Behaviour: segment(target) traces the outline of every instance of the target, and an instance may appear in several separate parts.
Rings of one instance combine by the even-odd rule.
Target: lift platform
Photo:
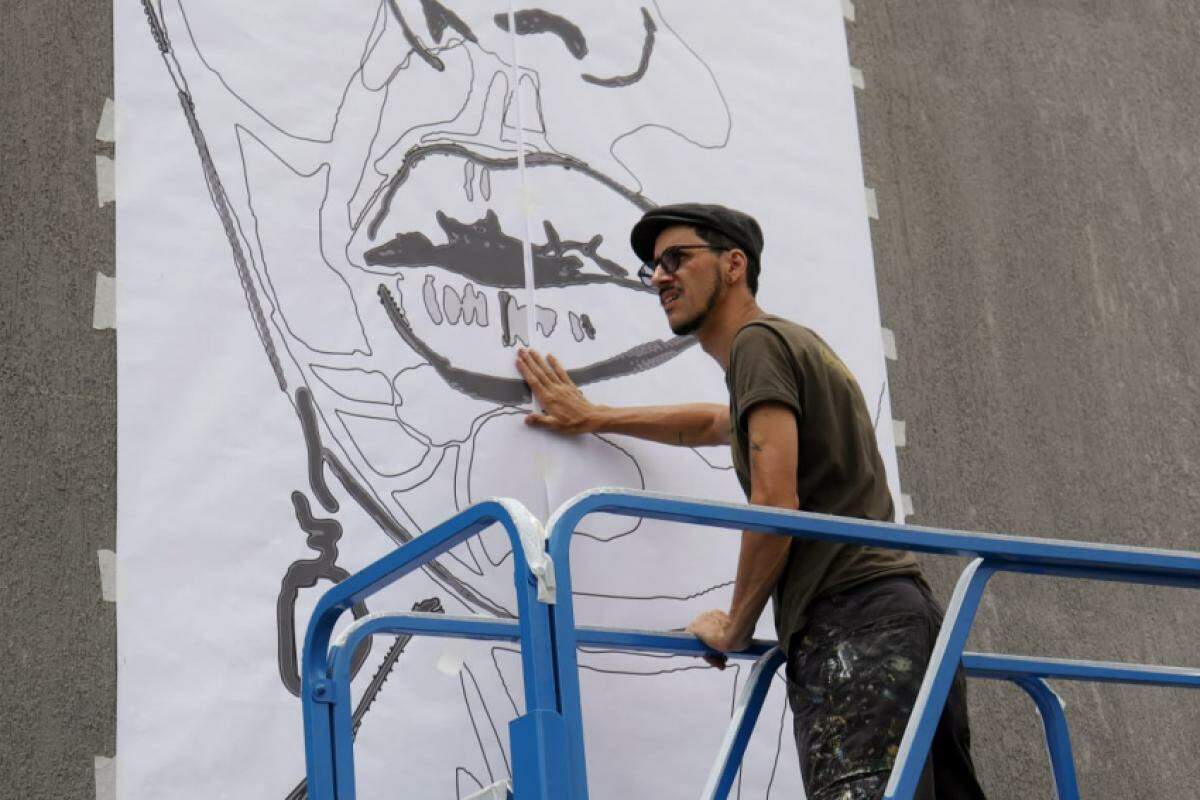
[[[574,497],[553,514],[545,527],[515,500],[491,499],[472,506],[330,589],[320,600],[310,620],[302,658],[302,690],[308,793],[313,800],[352,800],[355,796],[352,707],[350,688],[352,655],[366,638],[379,634],[445,637],[520,643],[526,711],[509,725],[513,778],[477,793],[478,800],[587,800],[588,792],[577,653],[583,646],[703,657],[708,648],[689,634],[576,626],[569,564],[572,535],[586,515],[597,513],[664,520],[733,531],[747,530],[973,559],[958,580],[885,791],[886,800],[912,800],[954,674],[960,664],[969,678],[1011,681],[1032,697],[1041,719],[1058,800],[1079,800],[1066,708],[1047,681],[1081,681],[1200,688],[1200,669],[963,652],[971,627],[990,576],[1005,572],[1200,589],[1200,553],[946,530],[842,518],[771,508],[712,502],[623,489],[596,489]],[[503,526],[512,543],[518,614],[515,620],[409,612],[380,612],[361,617],[334,636],[334,625],[351,607],[493,525]],[[750,647],[729,657],[753,661],[752,674],[741,692],[701,799],[727,799],[772,679],[785,658],[774,642],[755,640]]]

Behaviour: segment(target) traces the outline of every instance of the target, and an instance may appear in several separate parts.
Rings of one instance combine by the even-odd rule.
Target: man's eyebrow
[[[440,45],[445,28],[449,27],[461,34],[465,39],[473,43],[478,43],[477,38],[463,20],[437,0],[420,0],[429,30],[435,42]]]
[[[517,35],[526,35],[544,33],[550,33],[559,37],[572,55],[578,60],[583,58],[589,53],[585,36],[579,27],[567,19],[541,9],[524,9],[513,13]],[[494,16],[495,24],[504,31],[509,31],[509,15],[502,13]]]
[[[620,87],[627,86],[640,80],[646,72],[655,42],[656,26],[650,14],[645,7],[641,8],[645,32],[645,37],[640,62],[636,70],[630,74],[605,78],[601,78],[586,73],[581,75],[583,80],[603,87]]]

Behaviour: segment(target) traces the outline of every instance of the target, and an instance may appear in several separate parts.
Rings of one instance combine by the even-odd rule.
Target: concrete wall
[[[1192,312],[1200,293],[1200,176],[1200,99],[1191,82],[1200,72],[1200,8],[1164,0],[861,0],[848,30],[853,60],[867,80],[858,95],[867,181],[877,190],[880,218],[873,226],[884,321],[895,333],[900,358],[891,365],[895,414],[906,422],[908,444],[901,452],[902,477],[919,523],[1200,550],[1190,524],[1200,510],[1200,434],[1196,426],[1200,348]],[[0,698],[0,797],[93,797],[93,758],[114,755],[115,608],[102,600],[96,551],[115,545],[115,338],[92,328],[95,272],[113,273],[113,207],[96,205],[94,138],[103,100],[112,93],[111,4],[5,4],[0,35],[0,533]],[[1200,665],[1197,605],[1183,592],[1001,576],[996,580],[971,648],[1054,655]],[[1062,687],[1073,720],[1082,789],[1088,798],[1192,796],[1200,781],[1195,742],[1200,739],[1199,697],[1167,689]],[[1021,693],[1003,686],[974,683],[972,699],[979,771],[992,799],[1046,797],[1051,793],[1034,710]],[[944,598],[960,562],[930,561],[930,572]]]
[[[912,0],[863,3],[847,27],[853,64],[864,71],[865,89],[857,93],[867,182],[877,191],[880,216],[872,230],[884,323],[895,332],[899,359],[890,366],[895,416],[906,423],[907,446],[901,452],[901,481],[914,498],[914,523],[1200,550],[1195,524],[1200,515],[1200,342],[1196,318],[1200,289],[1200,98],[1192,79],[1200,73],[1200,6],[1150,0]],[[1032,654],[1200,665],[1200,611],[1190,593],[1000,575],[969,647]],[[1179,690],[1062,686],[1072,720],[1082,795],[1091,799],[1192,797],[1200,780],[1200,697]],[[971,694],[979,773],[993,798],[1052,797],[1033,705],[1012,688],[975,682]],[[954,564],[929,564],[947,598]]]
[[[0,797],[33,800],[93,797],[93,757],[114,755],[116,659],[115,606],[102,600],[97,550],[115,548],[116,355],[114,331],[92,329],[96,271],[114,274],[114,206],[98,206],[95,172],[96,133],[104,99],[112,94],[111,3],[5,3],[0,15],[0,621]]]

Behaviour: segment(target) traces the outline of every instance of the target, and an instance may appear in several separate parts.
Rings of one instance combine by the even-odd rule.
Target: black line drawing
[[[638,67],[631,74],[605,78],[601,78],[588,74],[582,74],[582,79],[595,85],[615,88],[627,86],[640,80],[646,73],[654,47],[657,28],[650,13],[643,7],[642,12],[645,30],[645,39],[641,56]]]
[[[349,577],[349,572],[336,564],[338,554],[337,543],[343,533],[341,525],[334,519],[318,519],[313,516],[307,497],[297,490],[291,496],[299,527],[308,534],[307,545],[319,554],[317,558],[296,560],[288,568],[282,580],[277,602],[278,644],[278,659],[281,678],[286,688],[295,696],[300,696],[301,683],[297,661],[295,607],[300,589],[314,588],[321,579],[337,584]],[[355,675],[370,653],[369,643],[365,643],[354,655],[352,670]],[[354,618],[360,618],[369,613],[364,603],[356,603],[353,609]]]
[[[507,46],[489,45],[488,34],[508,26],[507,14],[478,22],[475,10],[420,0],[422,15],[404,14],[417,3],[379,0],[327,131],[318,137],[290,133],[255,105],[206,53],[189,13],[201,18],[206,9],[190,0],[142,0],[151,33],[174,86],[199,159],[205,188],[225,234],[253,324],[278,384],[294,408],[305,444],[310,495],[328,517],[317,518],[304,492],[291,495],[297,521],[316,557],[296,558],[281,579],[276,612],[280,677],[287,693],[299,692],[294,615],[298,592],[347,576],[337,554],[361,533],[343,530],[343,492],[398,546],[485,494],[497,459],[486,445],[529,409],[529,391],[511,370],[488,371],[511,360],[511,347],[577,348],[571,375],[581,385],[624,379],[663,367],[693,346],[692,338],[629,337],[626,303],[655,301],[635,277],[622,232],[586,230],[577,219],[541,219],[541,242],[531,241],[533,286],[527,286],[522,244],[526,228],[509,212],[523,176],[518,169],[518,139],[525,139],[525,174],[574,181],[584,202],[601,204],[621,224],[654,205],[616,150],[622,141],[646,128],[661,128],[697,149],[725,148],[732,125],[728,104],[711,69],[669,26],[657,4],[630,6],[632,26],[644,34],[640,64],[628,74],[602,79],[587,71],[569,79],[611,98],[653,82],[668,41],[693,71],[686,79],[725,115],[714,130],[686,128],[673,116],[626,125],[587,154],[560,149],[554,142],[570,138],[545,101],[546,80],[560,80],[534,65],[510,65]],[[508,540],[487,532],[423,569],[445,594],[426,603],[454,603],[469,612],[511,617]],[[499,702],[517,708],[516,689],[487,697],[478,680],[485,670],[504,681],[495,663],[465,667],[459,675],[467,716],[490,782],[509,773],[504,749],[493,712]],[[561,40],[571,58],[584,63],[605,45],[565,18],[534,9],[516,12],[516,35],[547,33]],[[408,643],[398,636],[382,658],[360,650],[355,664],[376,670],[355,711],[356,732]],[[581,597],[639,602],[702,600],[729,584],[703,580],[696,589],[638,593],[580,591]],[[598,435],[587,442],[628,474],[628,486],[647,487],[637,451]],[[647,669],[582,668],[605,673],[647,675],[699,670],[695,661],[623,654],[645,662]],[[601,545],[628,539],[643,529],[641,521],[623,520],[577,534]],[[414,114],[405,104],[406,80],[425,88],[430,70],[451,89],[426,90],[430,107]],[[454,769],[457,795],[481,789],[483,775],[461,763]],[[703,469],[728,470],[693,448]],[[287,797],[304,797],[303,783]]]
[[[522,9],[514,13],[515,31],[517,35],[529,35],[541,33],[550,33],[558,37],[576,59],[583,59],[588,53],[586,38],[578,26],[561,16],[539,9]],[[501,13],[494,16],[494,23],[503,31],[509,31],[509,14]]]

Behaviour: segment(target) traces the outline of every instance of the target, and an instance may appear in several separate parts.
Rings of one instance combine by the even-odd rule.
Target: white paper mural
[[[541,518],[586,487],[614,485],[741,500],[726,450],[665,447],[615,436],[555,437],[523,426],[530,398],[513,365],[517,346],[554,352],[594,401],[615,404],[725,400],[722,373],[689,339],[671,336],[654,296],[639,284],[627,232],[645,208],[688,199],[723,203],[755,213],[767,234],[760,299],[765,308],[816,328],[856,372],[879,420],[879,440],[896,489],[890,413],[840,6],[835,0],[796,4],[542,2],[536,6],[428,0],[239,3],[232,0],[132,0],[117,4],[120,544],[119,794],[123,798],[304,797],[297,654],[310,609],[324,589],[473,502],[492,495],[516,496]],[[523,708],[516,648],[402,638],[379,640],[361,656],[355,686],[360,796],[459,799],[509,775],[506,723]],[[580,656],[593,797],[689,798],[699,794],[746,667],[717,672],[692,659],[587,651]],[[677,629],[704,609],[728,605],[737,537],[658,523],[596,517],[579,532],[573,553],[580,623]],[[420,610],[510,616],[515,608],[508,541],[494,530],[354,610]],[[738,791],[741,798],[799,797],[799,779],[780,679],[750,749]]]

